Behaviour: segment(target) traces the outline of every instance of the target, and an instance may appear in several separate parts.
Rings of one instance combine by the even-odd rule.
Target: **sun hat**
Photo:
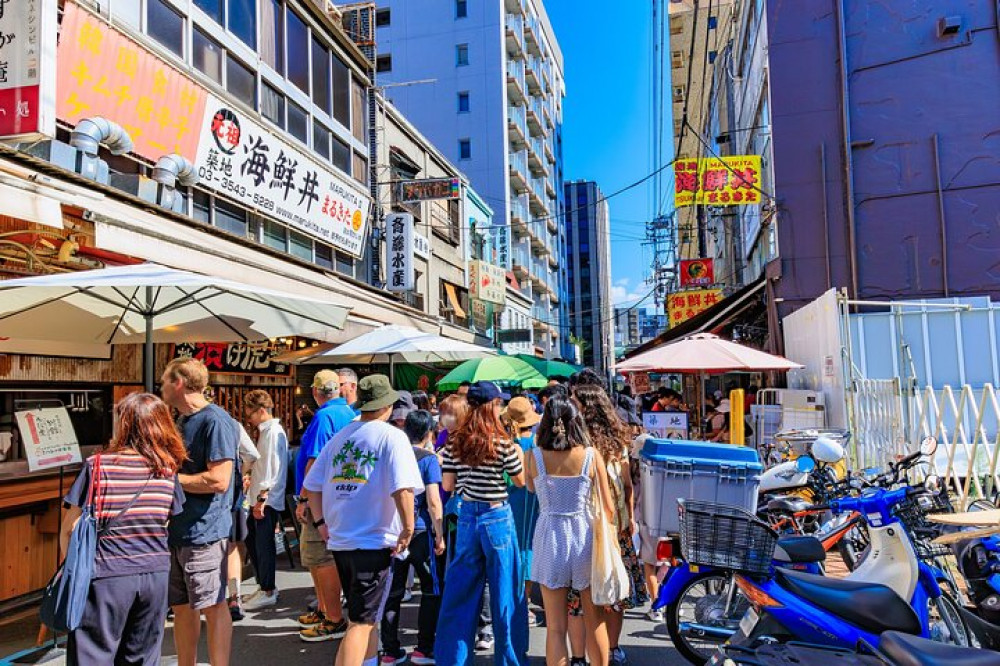
[[[534,409],[532,402],[527,398],[522,396],[518,396],[513,398],[502,413],[519,429],[526,429],[535,425],[540,421],[541,417]]]
[[[719,413],[728,413],[731,411],[731,407],[730,402],[728,398],[723,398],[720,402],[715,411]]]
[[[373,374],[365,377],[359,381],[358,388],[359,403],[361,403],[360,411],[364,412],[377,411],[393,405],[400,397],[399,393],[392,388],[389,378],[381,374]]]

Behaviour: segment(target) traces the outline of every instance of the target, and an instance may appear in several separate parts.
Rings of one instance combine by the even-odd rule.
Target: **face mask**
[[[456,424],[456,420],[455,416],[449,414],[445,414],[440,416],[439,420],[440,424],[444,429],[449,431],[453,430]]]

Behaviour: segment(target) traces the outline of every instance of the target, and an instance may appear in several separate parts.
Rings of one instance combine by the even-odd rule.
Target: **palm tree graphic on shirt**
[[[378,459],[374,453],[362,451],[356,447],[353,440],[348,440],[344,445],[339,453],[332,457],[334,468],[333,482],[345,482],[362,484],[367,483],[371,468]]]

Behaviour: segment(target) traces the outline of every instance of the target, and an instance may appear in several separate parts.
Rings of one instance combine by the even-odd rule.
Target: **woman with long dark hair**
[[[537,494],[540,510],[534,538],[531,579],[541,587],[546,617],[546,658],[549,665],[563,665],[569,662],[566,645],[568,629],[567,603],[570,590],[579,590],[586,627],[587,650],[592,664],[608,664],[610,649],[604,611],[593,604],[590,592],[592,564],[593,524],[587,510],[592,495],[596,494],[607,516],[611,513],[610,493],[602,454],[592,446],[580,411],[572,399],[556,395],[548,401],[536,437],[536,446],[525,462],[528,488]]]
[[[182,510],[184,499],[176,474],[187,454],[167,404],[152,394],[141,393],[127,396],[114,409],[113,437],[108,449],[89,458],[65,499],[67,507],[61,530],[62,553],[66,551],[71,534],[91,491],[99,531],[94,574],[81,626],[70,634],[67,646],[69,664],[159,664],[166,610],[170,563],[167,539],[167,521]]]
[[[472,410],[467,419],[450,435],[442,453],[443,487],[461,496],[455,553],[447,570],[434,655],[438,663],[461,665],[471,663],[481,600],[488,581],[494,639],[494,664],[522,666],[527,662],[527,612],[513,515],[508,501],[507,480],[519,487],[524,485],[523,463],[519,447],[511,441],[500,419],[502,394],[492,382],[478,382],[470,387],[467,398]]]
[[[612,402],[602,387],[591,384],[574,386],[573,397],[579,403],[592,445],[600,452],[606,464],[608,481],[614,510],[607,514],[614,524],[618,538],[622,559],[629,574],[630,586],[627,596],[614,605],[608,616],[608,631],[611,649],[611,666],[626,665],[627,659],[619,643],[626,609],[638,608],[648,601],[644,571],[636,553],[633,538],[635,529],[632,479],[629,460],[629,445],[632,439],[630,430],[618,415]]]

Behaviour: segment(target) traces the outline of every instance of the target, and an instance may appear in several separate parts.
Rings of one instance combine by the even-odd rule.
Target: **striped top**
[[[99,509],[97,516],[99,529],[109,520],[120,513],[138,492],[143,492],[132,505],[98,541],[94,577],[103,578],[140,573],[164,572],[170,570],[170,556],[167,544],[167,523],[170,517],[179,513],[183,508],[184,496],[176,476],[168,478],[152,478],[144,459],[137,454],[129,452],[100,454],[100,462],[99,501],[95,501]],[[67,504],[81,508],[86,502],[91,482],[94,456],[87,460],[83,469],[64,499]]]
[[[494,461],[486,462],[476,467],[471,467],[462,463],[453,456],[453,448],[449,442],[442,450],[442,470],[444,474],[452,473],[457,475],[456,491],[464,500],[484,502],[500,502],[508,500],[507,484],[504,473],[512,477],[522,473],[523,467],[517,448],[512,442],[505,440],[496,444],[498,456]]]

